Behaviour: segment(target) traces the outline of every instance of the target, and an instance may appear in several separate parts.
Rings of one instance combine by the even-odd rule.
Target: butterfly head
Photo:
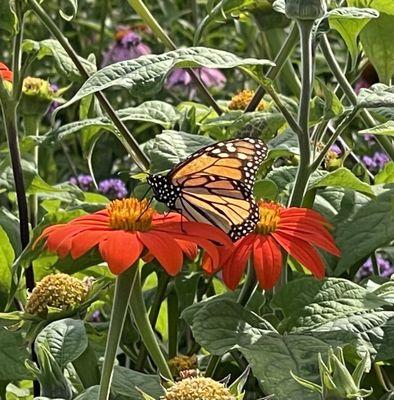
[[[170,209],[174,208],[175,202],[180,192],[180,188],[173,185],[169,180],[167,176],[160,175],[159,173],[155,175],[149,175],[147,179],[147,183],[151,186],[154,196],[156,200],[166,204]]]

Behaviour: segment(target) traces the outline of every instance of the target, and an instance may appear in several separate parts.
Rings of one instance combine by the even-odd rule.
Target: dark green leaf
[[[0,30],[4,30],[8,32],[10,35],[14,35],[16,32],[18,28],[18,23],[17,18],[11,4],[11,1],[1,1],[0,4]]]
[[[361,89],[360,93],[358,97],[358,106],[364,108],[392,107],[394,107],[394,86],[388,86],[384,84],[376,84],[367,89]]]

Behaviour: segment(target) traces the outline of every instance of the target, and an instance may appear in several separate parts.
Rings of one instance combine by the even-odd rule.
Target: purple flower
[[[342,152],[341,148],[338,145],[334,144],[333,144],[330,149],[330,150],[338,156],[340,156]]]
[[[76,177],[71,177],[69,180],[70,183],[80,187],[80,189],[84,191],[88,191],[92,189],[93,187],[93,178],[89,175],[81,174]]]
[[[361,158],[367,168],[372,172],[376,172],[383,168],[388,161],[389,161],[389,157],[384,153],[380,152],[375,152],[372,157],[365,155]]]
[[[377,255],[377,263],[379,268],[380,276],[390,278],[394,273],[394,268],[390,261],[386,259],[379,255]],[[357,281],[358,280],[360,280],[373,274],[373,268],[372,259],[368,258],[366,262],[362,265],[356,274]]]
[[[222,88],[226,82],[226,78],[220,70],[212,68],[201,67],[194,70],[205,85],[205,86],[210,87]],[[188,72],[184,69],[174,69],[169,75],[166,82],[166,86],[168,89],[172,88],[176,86],[186,87],[192,85],[192,80]]]
[[[368,88],[372,85],[369,82],[363,79],[360,79],[355,85],[354,90],[357,95],[358,95],[361,89],[366,88]]]
[[[117,179],[112,178],[101,181],[99,184],[99,192],[105,195],[111,199],[119,199],[125,197],[128,193],[127,189],[124,182],[122,180],[118,179]]]
[[[150,54],[151,50],[149,46],[141,42],[141,38],[139,35],[127,28],[120,28],[116,35],[116,41],[107,52],[103,55],[102,67],[118,62],[137,58],[143,55]]]
[[[52,115],[52,114],[55,110],[60,104],[58,101],[52,101],[47,111],[46,117],[47,117],[49,121]],[[58,91],[59,90],[59,86],[57,84],[53,83],[50,86],[51,89],[54,93]]]
[[[371,134],[364,134],[363,136],[364,140],[368,142],[368,144],[373,144],[375,141],[375,136]]]

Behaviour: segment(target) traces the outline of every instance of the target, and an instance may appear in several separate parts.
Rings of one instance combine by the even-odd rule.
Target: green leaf
[[[332,10],[328,13],[329,24],[332,29],[336,29],[340,34],[347,45],[352,61],[352,70],[355,68],[359,51],[357,41],[358,36],[362,30],[368,23],[372,19],[378,18],[380,13],[375,10],[370,8],[343,7]]]
[[[133,399],[144,399],[140,391],[141,390],[147,394],[155,398],[160,398],[165,393],[160,383],[160,377],[157,375],[151,375],[131,370],[131,369],[119,366],[115,366],[111,389],[115,393],[118,395]]]
[[[371,196],[375,196],[371,188],[367,183],[363,182],[358,178],[347,168],[341,167],[331,172],[327,175],[314,181],[312,185],[309,186],[309,189],[331,186],[334,187],[340,187],[357,191],[364,193]]]
[[[297,135],[291,129],[287,129],[282,133],[281,133],[274,138],[268,142],[269,154],[269,159],[276,159],[276,158],[300,154],[299,150],[298,141]]]
[[[384,135],[390,136],[394,136],[394,121],[387,121],[386,123],[359,131],[358,133],[363,134]]]
[[[380,82],[388,84],[391,80],[394,73],[394,42],[392,39],[392,29],[394,22],[394,15],[389,15],[382,12],[377,20],[371,20],[362,31],[360,35],[361,42],[366,55],[378,74]]]
[[[158,55],[148,55],[142,56],[137,59],[129,60],[116,63],[103,68],[88,79],[70,101],[57,109],[58,110],[65,108],[86,96],[115,86],[119,86],[129,90],[131,94],[135,93],[139,96],[146,94],[153,94],[160,90],[168,73],[174,68],[191,68],[195,67],[222,68],[228,68],[241,67],[251,73],[252,71],[251,67],[261,67],[273,64],[272,62],[262,59],[254,59],[252,58],[242,59],[231,53],[211,48],[198,47],[194,47],[172,51]]]
[[[335,269],[335,274],[340,275],[356,263],[361,261],[378,248],[388,245],[394,236],[394,201],[393,203],[394,188],[394,184],[387,184],[383,187],[375,187],[379,191],[376,200],[371,200],[359,207],[353,215],[348,217],[344,215],[342,220],[336,221],[334,234],[336,243],[343,253]]]
[[[61,368],[65,368],[67,364],[77,359],[85,350],[88,344],[88,340],[83,322],[79,320],[75,320],[67,317],[66,319],[55,321],[45,327],[36,338],[35,345],[40,345],[47,348]]]
[[[394,183],[394,161],[391,161],[386,164],[385,165],[381,171],[375,176],[375,183],[378,184],[383,184]]]
[[[362,8],[369,8],[376,9],[377,11],[392,15],[394,15],[394,3],[390,0],[348,0],[347,2],[349,6],[357,7]]]
[[[117,115],[123,122],[132,121],[146,122],[160,125],[164,128],[171,128],[179,118],[179,115],[175,108],[171,105],[161,101],[147,101],[136,107],[130,107],[116,111]],[[90,118],[60,126],[60,127],[46,134],[46,141],[52,141],[65,140],[71,135],[80,131],[87,127],[95,129],[95,134],[99,133],[100,130],[106,130],[112,132],[117,132],[116,128],[108,118],[104,117],[97,117],[95,118]]]
[[[390,107],[394,107],[394,86],[388,86],[384,84],[376,84],[367,89],[365,88],[361,90],[357,100],[358,102],[358,106],[362,108],[369,108]]]
[[[75,396],[75,400],[96,400],[98,399],[99,391],[99,385],[94,385],[96,386],[89,387],[89,388],[85,390],[76,397]]]
[[[57,40],[47,39],[39,42],[31,40],[24,40],[22,48],[24,52],[33,53],[35,54],[38,60],[40,60],[47,56],[51,56],[54,57],[56,67],[59,73],[69,80],[75,81],[81,79],[80,73],[71,59]],[[97,69],[95,65],[89,61],[79,56],[79,60],[87,71],[90,76],[95,73]]]
[[[18,22],[17,17],[13,9],[10,1],[1,1],[0,4],[0,30],[3,30],[7,32],[11,35],[15,35],[17,31],[18,27]]]
[[[17,256],[21,251],[20,235],[19,230],[19,222],[18,218],[4,207],[0,207],[0,226],[5,230],[14,250]]]
[[[11,280],[11,269],[15,256],[14,250],[9,239],[7,234],[0,224],[0,306],[3,310],[7,302],[7,296],[9,292],[10,288]]]
[[[272,181],[268,179],[264,179],[264,180],[257,181],[254,186],[254,195],[256,199],[257,200],[261,199],[270,200],[276,200],[278,196],[279,192],[277,185]]]
[[[30,358],[30,355],[27,349],[27,344],[23,336],[21,331],[14,332],[1,328],[0,331],[0,380],[7,381],[15,381],[25,379],[31,379],[31,375],[25,367],[24,363],[26,359]]]
[[[328,278],[323,281],[309,278],[302,278],[290,282],[278,293],[274,296],[270,306],[276,309],[280,309],[285,316],[280,325],[280,330],[296,333],[300,333],[313,330],[328,323],[332,323],[341,318],[345,318],[363,311],[374,309],[386,304],[386,302],[364,288],[348,280],[336,278]],[[288,299],[293,299],[289,303]]]
[[[144,145],[144,150],[151,161],[151,172],[154,173],[167,170],[184,160],[189,155],[203,147],[213,143],[214,141],[208,137],[204,136],[169,130],[165,130],[160,134],[149,140]]]

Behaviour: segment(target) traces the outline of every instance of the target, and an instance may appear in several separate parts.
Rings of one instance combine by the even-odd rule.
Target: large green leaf
[[[309,278],[301,278],[289,283],[278,293],[273,298],[271,305],[274,309],[280,309],[284,315],[284,319],[280,325],[280,330],[296,333],[313,330],[327,323],[367,310],[378,308],[387,303],[376,295],[370,292],[366,289],[348,280],[335,278],[328,278],[323,281]]]
[[[39,61],[46,56],[51,56],[54,58],[56,67],[59,73],[69,80],[80,80],[81,76],[80,73],[71,59],[57,40],[51,39],[47,39],[39,42],[31,40],[25,40],[23,44],[23,51],[35,54]],[[90,76],[92,74],[97,70],[95,65],[91,62],[83,58],[78,58]]]
[[[379,187],[374,188],[377,194],[376,200],[372,200],[365,203],[351,216],[346,216],[340,221],[336,220],[334,233],[336,242],[342,253],[335,271],[335,275],[340,275],[356,263],[364,259],[378,248],[383,247],[391,242],[394,236],[394,204],[393,200],[394,192],[394,184],[387,184],[383,187]]]
[[[132,121],[136,121],[152,123],[160,125],[164,128],[171,128],[173,124],[177,121],[179,115],[175,108],[169,104],[161,101],[147,101],[136,107],[131,107],[119,110],[116,112],[118,116],[123,122]],[[59,140],[63,140],[67,138],[71,135],[80,131],[87,127],[94,128],[97,134],[100,130],[105,130],[115,132],[116,128],[108,118],[104,117],[97,117],[95,118],[90,118],[60,126],[60,127],[48,133],[46,140],[50,141]]]
[[[394,86],[388,86],[384,84],[376,84],[371,87],[367,89],[361,89],[360,93],[357,100],[359,107],[368,108],[390,107],[394,107]]]
[[[184,314],[192,329],[195,338],[201,345],[212,353],[220,355],[233,349],[238,349],[245,357],[252,368],[254,376],[259,379],[265,394],[274,394],[277,399],[282,400],[290,398],[297,400],[305,399],[310,400],[318,400],[317,396],[304,389],[291,378],[290,371],[314,381],[318,378],[317,357],[318,352],[326,353],[328,347],[326,343],[316,338],[291,334],[283,336],[277,333],[269,323],[254,313],[244,308],[236,302],[225,297],[217,297],[189,307]]]
[[[374,193],[371,188],[367,183],[363,182],[358,178],[347,168],[341,167],[331,172],[327,175],[314,181],[309,187],[309,189],[321,187],[325,187],[329,186],[334,187],[338,187],[355,190],[374,197]]]
[[[375,176],[375,183],[378,184],[383,184],[390,183],[394,184],[394,161],[391,161],[386,164],[385,165],[381,171]]]
[[[21,331],[14,332],[0,328],[0,380],[7,381],[13,381],[25,379],[31,379],[31,375],[24,365],[25,360],[30,358],[30,355],[27,349],[27,344],[23,336]]]
[[[4,230],[7,234],[8,238],[10,241],[16,255],[19,255],[21,248],[19,228],[19,222],[18,218],[4,207],[0,207],[0,225]]]
[[[377,11],[392,15],[394,15],[394,3],[390,0],[348,0],[347,2],[349,6],[357,7],[362,8],[369,8],[376,9]]]
[[[65,368],[67,364],[77,359],[85,350],[88,344],[88,340],[83,322],[79,320],[75,320],[67,317],[66,319],[55,321],[45,327],[37,336],[35,344],[40,345],[47,348],[61,368]]]
[[[157,375],[151,375],[131,370],[131,369],[119,366],[115,366],[111,389],[114,393],[134,400],[139,399],[143,399],[141,392],[137,390],[137,388],[148,394],[155,398],[160,398],[164,393],[163,387],[160,384],[160,377]]]
[[[11,268],[14,260],[15,254],[13,248],[6,232],[0,225],[0,306],[2,310],[7,302],[7,296],[9,292],[11,281]]]
[[[343,7],[332,10],[328,13],[329,24],[332,29],[336,29],[340,34],[347,45],[352,61],[352,70],[356,65],[358,52],[358,47],[357,40],[358,36],[362,30],[368,23],[372,19],[378,18],[379,14],[376,10],[367,8]]]
[[[262,59],[255,59],[251,58],[243,59],[231,53],[215,49],[202,47],[194,47],[172,51],[158,55],[150,55],[142,56],[137,59],[129,60],[116,63],[103,68],[88,79],[70,101],[57,109],[58,110],[68,106],[86,96],[115,86],[119,86],[127,89],[139,96],[146,94],[153,94],[160,90],[168,73],[174,68],[191,68],[195,67],[226,68],[242,67],[251,73],[256,68],[273,64],[270,61]]]
[[[172,167],[185,159],[187,156],[203,147],[213,143],[213,140],[206,136],[202,136],[181,132],[169,130],[165,130],[165,131],[146,142],[144,146],[144,150],[151,161],[151,172],[158,172],[166,170]]]

